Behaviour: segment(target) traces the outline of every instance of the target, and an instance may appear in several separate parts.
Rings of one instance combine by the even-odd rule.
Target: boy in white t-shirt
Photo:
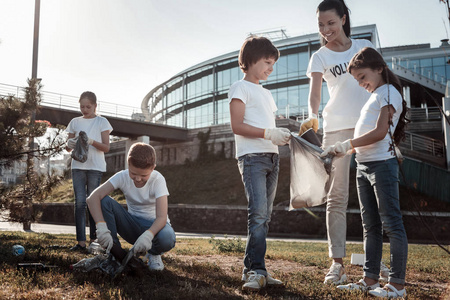
[[[273,66],[279,56],[279,51],[268,39],[261,37],[254,37],[246,40],[241,48],[239,56],[239,64],[241,69],[245,74],[243,79],[233,84],[229,91],[231,125],[235,138],[237,159],[248,202],[248,233],[242,278],[245,282],[242,289],[257,291],[268,285],[282,285],[281,281],[271,277],[265,266],[266,239],[278,180],[279,166],[278,145],[285,145],[290,139],[290,131],[285,128],[276,128],[274,113],[276,112],[277,108],[271,93],[259,84],[259,80],[266,80],[273,70]]]
[[[96,223],[98,242],[120,262],[124,259],[127,253],[121,246],[117,234],[133,245],[132,249],[137,256],[146,254],[150,270],[163,270],[164,266],[161,258],[161,254],[170,250],[175,246],[176,238],[168,217],[168,191],[164,177],[155,169],[156,163],[156,154],[153,146],[143,143],[136,143],[130,148],[128,156],[128,170],[120,171],[99,187],[88,197],[87,202],[91,213]],[[108,195],[116,189],[120,189],[125,195],[128,211]]]

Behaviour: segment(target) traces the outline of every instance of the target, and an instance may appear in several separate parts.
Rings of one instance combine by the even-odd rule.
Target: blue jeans
[[[117,235],[118,234],[130,244],[134,244],[139,237],[144,231],[149,229],[152,225],[155,219],[149,220],[129,214],[127,210],[115,200],[108,196],[106,196],[101,201],[102,213],[108,228],[111,232],[114,244],[121,245]],[[152,247],[148,252],[153,255],[159,255],[170,250],[175,246],[176,240],[175,233],[169,222],[165,226],[165,227],[155,234],[152,243]]]
[[[400,284],[405,284],[405,278],[408,248],[408,242],[402,219],[399,201],[398,171],[399,171],[397,160],[393,158],[388,160],[382,161],[366,162],[357,164],[357,186],[362,218],[364,238],[364,246],[366,257],[364,268],[364,276],[377,280],[379,279],[380,265],[382,256],[383,236],[383,229],[389,239],[390,245],[390,265],[389,282]]]
[[[86,241],[86,235],[85,231],[86,225],[86,209],[88,210],[90,230],[90,239],[95,241],[96,237],[96,231],[95,222],[91,215],[87,206],[86,199],[101,183],[102,171],[92,170],[72,169],[72,176],[73,186],[75,198],[75,212],[76,234],[77,241]]]
[[[243,272],[253,271],[263,275],[267,275],[267,271],[265,265],[266,241],[277,185],[279,169],[279,158],[278,154],[272,153],[256,153],[244,155],[238,158],[238,165],[242,178],[248,202],[248,234],[244,259],[244,267]]]

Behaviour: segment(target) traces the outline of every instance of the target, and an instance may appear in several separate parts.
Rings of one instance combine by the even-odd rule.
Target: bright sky
[[[96,92],[98,100],[139,107],[143,98],[152,88],[187,68],[198,63],[223,54],[238,50],[248,33],[284,28],[289,36],[317,33],[316,9],[321,0],[279,0],[275,1],[255,0],[41,0],[38,76],[42,81],[44,91],[59,93],[78,97],[85,90]],[[345,0],[349,7],[352,26],[376,24],[382,47],[412,44],[430,43],[432,48],[439,46],[441,39],[448,38],[449,24],[446,5],[438,0]],[[0,83],[23,86],[31,75],[35,0],[0,0]]]

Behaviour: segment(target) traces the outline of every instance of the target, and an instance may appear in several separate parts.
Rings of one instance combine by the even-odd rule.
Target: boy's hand
[[[286,128],[268,128],[270,129],[265,129],[264,134],[264,139],[266,139],[271,140],[273,144],[280,146],[282,146],[288,143],[290,138],[291,138],[291,134],[289,130]]]
[[[142,255],[146,253],[147,251],[151,249],[152,245],[152,241],[154,236],[152,232],[149,230],[145,230],[139,237],[134,244],[132,248],[137,255]]]
[[[333,154],[338,157],[342,157],[348,154],[354,153],[354,149],[352,144],[351,139],[350,139],[343,142],[336,142],[336,144],[328,147],[319,155],[323,157],[329,154],[329,153]]]
[[[67,147],[71,149],[74,149],[75,148],[78,137],[73,137],[75,138],[68,139],[67,143]]]
[[[318,122],[318,118],[316,114],[312,113],[311,113],[308,118],[303,121],[300,128],[299,135],[301,135],[306,131],[311,128],[313,128],[314,132],[317,132],[319,123]]]
[[[96,235],[99,243],[102,247],[106,248],[106,252],[109,253],[113,245],[113,240],[111,235],[111,231],[107,228],[107,226],[106,222],[99,222],[97,223],[96,224]]]

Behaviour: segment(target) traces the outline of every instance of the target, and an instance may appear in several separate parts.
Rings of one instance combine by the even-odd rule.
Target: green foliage
[[[24,222],[24,228],[28,227],[30,222],[37,221],[39,216],[33,213],[33,202],[42,202],[62,178],[55,176],[39,176],[34,169],[35,160],[46,159],[50,156],[61,152],[66,141],[60,134],[63,128],[58,126],[44,143],[36,143],[35,138],[44,135],[51,124],[44,120],[35,120],[35,114],[41,102],[41,85],[39,79],[32,79],[27,82],[29,87],[24,88],[25,97],[21,99],[12,96],[0,97],[0,167],[9,167],[15,162],[26,162],[26,171],[21,184],[8,188],[0,187],[0,209],[6,209],[10,210],[9,221]]]
[[[218,250],[219,253],[227,253],[232,252],[243,253],[245,250],[245,245],[244,241],[240,238],[238,238],[234,237],[230,239],[225,234],[224,239],[216,239],[214,235],[210,238],[209,243],[213,245],[213,249]]]

